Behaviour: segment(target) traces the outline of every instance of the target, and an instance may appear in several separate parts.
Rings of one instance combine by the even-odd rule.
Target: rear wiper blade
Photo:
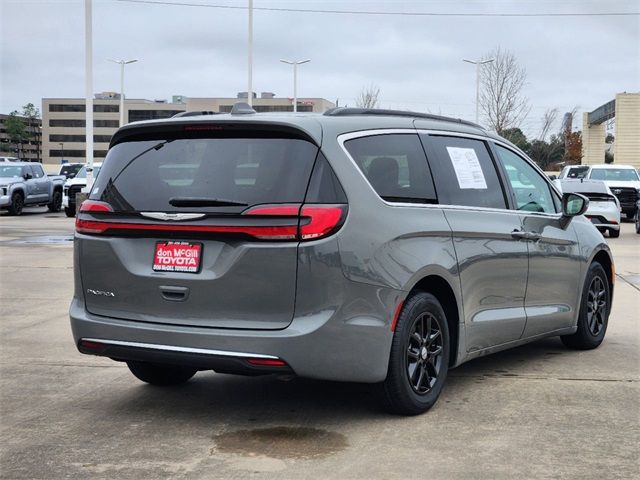
[[[248,204],[231,200],[212,198],[184,197],[174,197],[169,200],[169,204],[176,207],[196,207],[219,206],[248,206]]]

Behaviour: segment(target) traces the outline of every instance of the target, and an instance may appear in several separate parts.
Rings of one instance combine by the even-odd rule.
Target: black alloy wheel
[[[437,318],[429,312],[425,312],[416,318],[412,327],[407,346],[407,363],[406,368],[409,381],[415,393],[422,394],[428,393],[436,382],[442,365],[443,339],[440,325]]]
[[[599,262],[595,261],[589,267],[585,280],[581,298],[580,308],[577,321],[576,330],[574,334],[561,336],[562,342],[569,348],[585,350],[597,348],[603,341],[606,333],[611,307],[611,285],[609,281],[609,275]]]
[[[602,330],[606,321],[608,312],[607,291],[605,287],[603,279],[596,275],[592,280],[587,293],[587,323],[589,330],[594,337],[598,336]]]
[[[403,305],[399,315],[393,336],[386,379],[378,386],[382,401],[388,412],[404,415],[417,415],[430,409],[436,402],[446,381],[449,364],[450,346],[449,325],[441,304],[433,294],[422,291],[412,292]]]

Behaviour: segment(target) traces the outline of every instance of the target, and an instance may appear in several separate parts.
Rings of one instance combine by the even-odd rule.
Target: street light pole
[[[64,144],[63,142],[59,142],[59,144],[61,148],[61,163],[65,162],[64,161]]]
[[[293,113],[297,112],[297,66],[311,61],[308,59],[300,61],[291,60],[287,60],[281,59],[280,62],[294,66],[293,67],[293,96],[294,94],[293,103]]]
[[[124,117],[124,69],[125,65],[137,62],[139,60],[135,59],[126,61],[124,60],[117,60],[107,59],[112,62],[120,65],[120,104],[119,108],[120,114],[119,126],[121,127],[125,124]]]
[[[248,88],[247,95],[248,105],[251,106],[253,105],[253,97],[252,74],[253,52],[253,0],[248,0]]]
[[[474,61],[465,59],[462,60],[465,62],[477,65],[476,66],[476,106],[475,119],[476,123],[479,123],[479,119],[480,87],[480,69],[482,65],[495,61],[495,59],[481,60]]]
[[[92,43],[92,0],[85,0],[85,97],[85,115],[86,127],[85,125],[86,136],[85,140],[86,146],[86,152],[87,172],[85,192],[90,192],[93,185],[93,91],[92,58],[93,54]]]

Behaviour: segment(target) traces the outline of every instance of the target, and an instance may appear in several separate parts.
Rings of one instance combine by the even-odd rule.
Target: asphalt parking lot
[[[603,345],[595,351],[578,352],[565,349],[558,339],[549,339],[470,362],[452,372],[438,404],[425,415],[408,418],[390,416],[380,412],[370,386],[267,377],[247,378],[201,372],[187,385],[163,390],[137,382],[124,365],[102,358],[79,355],[72,341],[67,312],[72,292],[72,219],[40,209],[28,209],[22,217],[0,216],[0,296],[2,308],[0,327],[0,478],[12,479],[271,478],[418,478],[423,479],[460,478],[638,478],[640,472],[640,237],[627,222],[619,239],[608,239],[614,253],[618,277],[608,333]]]

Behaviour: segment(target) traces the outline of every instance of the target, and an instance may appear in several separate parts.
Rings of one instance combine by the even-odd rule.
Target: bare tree
[[[518,127],[521,121],[525,119],[531,109],[527,99],[523,94],[523,90],[526,80],[526,70],[519,65],[513,53],[498,47],[485,56],[485,59],[493,59],[493,62],[482,65],[480,73],[480,107],[486,118],[490,128],[500,134],[506,129]]]
[[[380,88],[374,84],[370,84],[368,87],[364,87],[358,96],[355,101],[356,107],[361,108],[378,108],[379,102]]]
[[[559,112],[557,108],[550,108],[552,109],[547,109],[543,115],[542,120],[540,132],[538,139],[542,141],[546,140],[552,128],[556,122],[557,118]]]

